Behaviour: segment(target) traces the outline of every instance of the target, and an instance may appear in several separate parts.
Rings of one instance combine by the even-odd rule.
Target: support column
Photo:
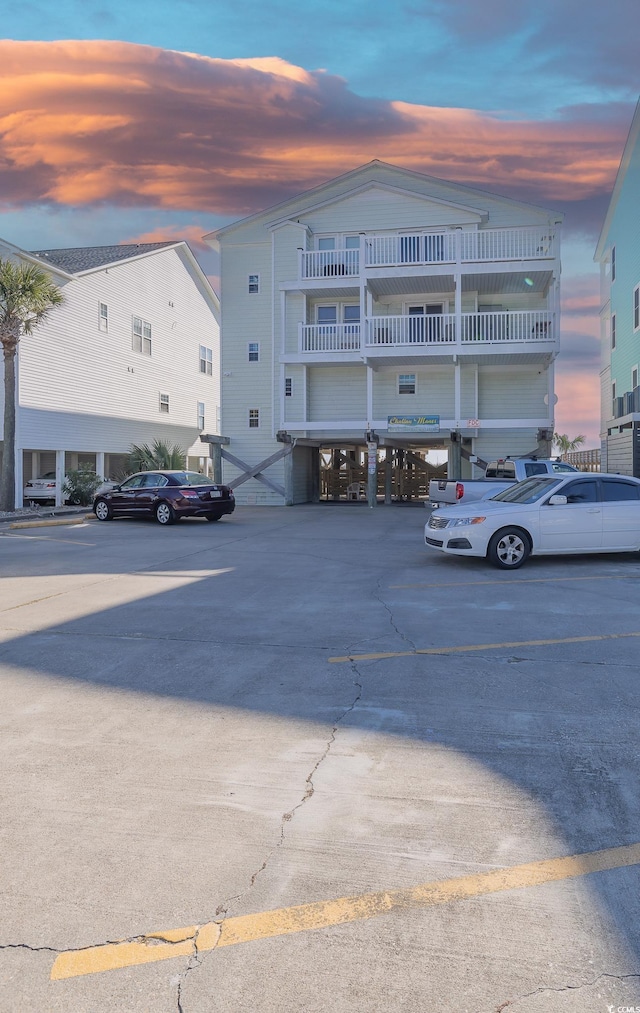
[[[460,434],[456,431],[451,431],[451,444],[449,449],[448,470],[448,479],[453,480],[459,480],[461,477],[462,461],[461,451],[462,447]]]
[[[392,501],[392,486],[393,464],[393,449],[390,447],[386,447],[385,452],[385,497],[384,499],[385,505],[391,505]]]
[[[376,507],[377,497],[377,442],[372,441],[368,441],[367,446],[367,496],[369,509]]]
[[[62,488],[65,480],[65,450],[56,450],[56,486],[55,505],[58,506],[62,505],[64,496]]]
[[[105,474],[105,452],[96,452],[96,475],[101,478],[107,477]]]
[[[311,478],[311,502],[316,504],[320,502],[320,449],[316,447],[310,447],[310,454]]]
[[[332,499],[335,501],[339,500],[339,473],[341,458],[341,454],[339,450],[334,449],[332,452],[332,487],[333,485]]]
[[[294,452],[292,451],[283,457],[284,481],[284,488],[285,494],[284,501],[284,505],[291,506],[294,504],[293,463]]]
[[[213,482],[216,484],[222,484],[222,448],[220,444],[216,443],[210,443],[209,445],[211,462],[212,462],[212,472]]]
[[[16,509],[21,509],[23,505],[24,473],[24,455],[21,447],[16,446],[15,453],[15,503]]]

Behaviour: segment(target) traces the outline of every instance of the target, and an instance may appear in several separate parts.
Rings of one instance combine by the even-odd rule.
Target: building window
[[[99,304],[99,330],[103,332],[108,332],[108,305],[101,302]]]
[[[612,417],[615,418],[617,417],[616,404],[616,381],[614,380],[611,385],[612,409]]]
[[[167,394],[160,393],[159,398],[159,409],[161,413],[169,413],[169,395]]]
[[[151,356],[151,324],[143,319],[134,316],[132,322],[132,347],[135,352]]]
[[[255,408],[256,409],[248,409],[248,420],[249,428],[259,428],[259,409]]]
[[[398,377],[398,394],[416,394],[416,374],[400,374]]]
[[[248,277],[248,290],[249,294],[259,294],[260,288],[260,278],[259,274],[250,274]]]
[[[316,307],[317,321],[318,324],[333,325],[337,323],[337,305],[319,305]]]
[[[614,282],[616,278],[616,247],[612,245],[611,252],[611,266],[610,270],[611,282]]]
[[[292,378],[285,378],[285,397],[292,397]]]
[[[638,330],[640,327],[640,284],[634,289],[633,298],[633,326],[634,330]]]
[[[248,342],[248,362],[259,362],[260,354],[260,346],[258,342]]]
[[[616,344],[616,315],[612,313],[611,320],[611,348],[615,350]]]
[[[204,346],[199,346],[199,371],[207,375],[212,375],[212,366],[213,350]]]
[[[637,366],[632,369],[631,377],[632,375],[631,388],[633,391],[638,387],[638,383],[639,371]]]
[[[202,402],[197,402],[197,425],[199,430],[202,431],[205,429],[205,404]]]

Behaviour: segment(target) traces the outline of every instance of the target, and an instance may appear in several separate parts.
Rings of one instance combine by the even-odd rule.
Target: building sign
[[[388,417],[388,424],[387,428],[389,432],[408,432],[412,433],[433,432],[440,432],[440,417],[435,415],[430,416],[422,415],[395,415]]]

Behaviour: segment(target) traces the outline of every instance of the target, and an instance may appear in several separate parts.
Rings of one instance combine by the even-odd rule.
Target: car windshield
[[[530,504],[535,502],[551,491],[563,479],[543,476],[535,476],[518,483],[490,498],[496,501],[513,503]]]
[[[211,485],[212,481],[206,476],[200,473],[188,472],[182,473],[174,473],[173,478],[180,486],[194,486]]]

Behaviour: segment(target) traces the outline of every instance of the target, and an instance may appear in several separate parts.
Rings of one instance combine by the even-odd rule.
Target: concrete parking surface
[[[638,761],[639,556],[536,557],[514,574],[491,569],[484,561],[446,557],[423,546],[424,508],[347,505],[241,509],[218,525],[192,520],[167,529],[143,520],[24,530],[0,529],[0,594],[2,919],[0,923],[0,1010],[18,1013],[174,1013],[361,1013],[593,1013],[640,1007],[640,785]]]

